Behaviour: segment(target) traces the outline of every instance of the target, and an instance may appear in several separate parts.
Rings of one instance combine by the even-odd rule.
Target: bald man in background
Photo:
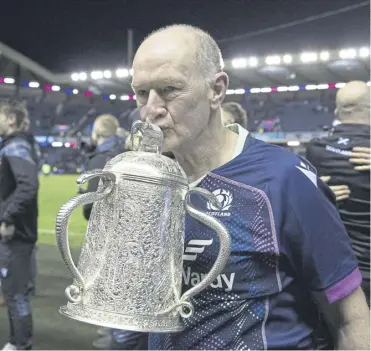
[[[245,109],[243,108],[241,104],[234,102],[227,102],[222,104],[222,119],[223,123],[225,126],[236,123],[240,125],[244,128],[247,129],[248,120],[247,119],[247,113]]]
[[[359,263],[359,267],[363,278],[362,286],[366,296],[368,304],[370,304],[370,88],[362,81],[352,81],[339,90],[336,97],[336,105],[335,116],[340,123],[333,128],[328,137],[320,139],[313,139],[309,144],[307,150],[307,158],[316,168],[323,181],[327,182],[335,194],[341,218],[346,228],[352,243],[353,248]]]

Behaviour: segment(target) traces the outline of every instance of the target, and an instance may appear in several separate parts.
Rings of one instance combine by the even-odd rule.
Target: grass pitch
[[[40,181],[40,185],[38,201],[39,207],[39,215],[38,222],[39,226],[38,235],[39,236],[38,243],[56,245],[55,227],[56,217],[59,210],[62,205],[75,196],[77,196],[77,186],[76,181],[79,175],[53,175],[47,176],[41,175],[39,179]],[[69,241],[71,247],[80,247],[82,243],[85,231],[87,226],[87,222],[83,216],[82,211],[82,207],[78,207],[71,217],[68,228],[69,232]]]

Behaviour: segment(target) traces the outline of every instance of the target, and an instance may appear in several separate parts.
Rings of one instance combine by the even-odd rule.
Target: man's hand
[[[15,231],[15,226],[13,225],[6,225],[3,221],[0,226],[0,233],[1,239],[3,242],[7,242],[12,239],[13,236]]]
[[[349,187],[346,185],[337,185],[335,186],[329,186],[329,187],[335,195],[337,203],[339,201],[341,201],[349,198],[350,192],[351,194]],[[324,183],[328,183],[331,177],[329,176],[322,176],[321,179]]]
[[[370,170],[371,149],[366,147],[356,147],[352,149],[351,158],[348,160],[352,163],[356,165],[353,169],[360,171],[365,171]]]

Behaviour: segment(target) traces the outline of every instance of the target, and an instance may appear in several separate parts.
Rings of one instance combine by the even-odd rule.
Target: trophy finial
[[[160,128],[153,124],[145,122],[139,121],[135,121],[132,126],[131,133],[132,149],[135,151],[142,151],[156,153],[161,154],[163,145],[163,134]]]

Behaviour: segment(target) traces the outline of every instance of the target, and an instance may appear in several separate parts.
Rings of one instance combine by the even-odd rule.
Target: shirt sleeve
[[[26,212],[28,207],[37,194],[39,185],[37,170],[37,166],[31,155],[31,147],[29,144],[21,142],[15,142],[8,145],[4,151],[3,155],[8,163],[12,172],[16,185],[15,189],[11,195],[1,204],[0,210],[1,216],[0,221],[10,224],[14,224],[14,217],[22,215]]]
[[[315,292],[323,291],[326,295],[329,302],[333,303],[345,297],[355,290],[361,283],[362,279],[348,235],[336,208],[333,203],[334,199],[330,189],[318,178],[310,165],[300,162],[297,166],[293,166],[288,172],[285,183],[282,188],[284,192],[283,205],[284,209],[283,240],[289,261],[294,268],[296,275],[304,284],[308,290]]]

